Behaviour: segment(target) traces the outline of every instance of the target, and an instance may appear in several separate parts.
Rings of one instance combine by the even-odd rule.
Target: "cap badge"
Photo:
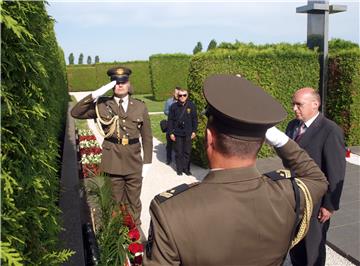
[[[124,70],[121,68],[120,68],[116,70],[116,74],[119,75],[120,75],[124,74]]]

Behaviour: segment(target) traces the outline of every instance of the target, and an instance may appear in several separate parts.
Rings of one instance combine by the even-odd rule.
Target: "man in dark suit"
[[[289,249],[296,218],[296,201],[304,208],[304,194],[295,201],[292,178],[285,178],[291,172],[287,170],[270,172],[273,179],[260,173],[256,167],[256,158],[265,138],[275,148],[279,155],[308,189],[308,194],[316,204],[326,192],[327,186],[326,178],[312,159],[292,140],[273,126],[286,117],[286,112],[278,102],[260,88],[240,77],[229,75],[214,75],[205,80],[204,95],[208,105],[206,112],[208,119],[205,135],[205,148],[211,170],[201,183],[188,185],[184,184],[157,195],[150,205],[151,221],[144,265],[281,265]],[[264,108],[253,109],[254,104]]]
[[[330,120],[326,118],[319,112],[320,100],[319,94],[313,88],[302,88],[295,92],[293,96],[293,108],[296,118],[289,123],[286,130],[286,134],[297,142],[310,156],[318,165],[324,173],[329,183],[328,191],[319,203],[314,208],[309,231],[306,237],[290,251],[291,260],[294,266],[301,265],[325,265],[326,251],[326,234],[330,224],[330,218],[334,211],[339,210],[339,203],[343,185],[346,164],[345,159],[345,150],[343,133],[340,127]]]
[[[129,79],[131,73],[130,69],[123,67],[116,67],[108,70],[107,74],[110,76],[111,82],[95,91],[90,94],[76,104],[71,111],[71,115],[75,118],[80,119],[87,119],[96,118],[98,122],[100,132],[105,137],[102,145],[102,157],[100,168],[103,172],[109,176],[112,184],[112,194],[115,201],[119,203],[126,203],[130,205],[136,225],[140,228],[141,220],[140,222],[141,205],[140,196],[142,184],[142,178],[148,170],[152,159],[152,136],[150,120],[147,108],[144,102],[131,97],[132,88]],[[113,90],[113,95],[109,97],[101,96],[111,89]],[[141,145],[143,149],[143,158],[141,158]],[[141,144],[138,138],[141,137]]]

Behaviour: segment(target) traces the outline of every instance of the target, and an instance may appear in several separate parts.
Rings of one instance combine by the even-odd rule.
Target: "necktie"
[[[306,130],[306,126],[305,123],[302,122],[299,126],[299,127],[297,131],[296,137],[294,139],[297,143],[301,138],[303,134],[304,134]]]
[[[124,114],[125,113],[124,109],[122,105],[123,101],[124,100],[120,98],[119,103],[119,108],[122,114],[123,113]]]

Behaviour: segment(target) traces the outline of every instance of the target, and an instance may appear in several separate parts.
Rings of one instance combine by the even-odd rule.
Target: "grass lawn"
[[[155,101],[153,95],[151,94],[145,94],[141,95],[134,95],[134,98],[136,98],[144,101],[147,107],[149,112],[163,112],[165,101]]]
[[[166,143],[166,134],[161,131],[160,126],[160,121],[167,118],[166,117],[164,114],[163,114],[159,114],[161,115],[150,115],[151,125],[153,137],[157,138],[157,139],[163,143]]]

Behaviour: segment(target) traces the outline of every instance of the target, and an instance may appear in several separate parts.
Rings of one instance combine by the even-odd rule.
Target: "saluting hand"
[[[196,133],[194,132],[192,132],[191,137],[191,139],[194,139],[196,137]]]
[[[319,222],[324,223],[328,220],[329,220],[331,216],[333,213],[333,211],[330,211],[323,207],[321,207],[319,211],[318,217],[319,221]]]

